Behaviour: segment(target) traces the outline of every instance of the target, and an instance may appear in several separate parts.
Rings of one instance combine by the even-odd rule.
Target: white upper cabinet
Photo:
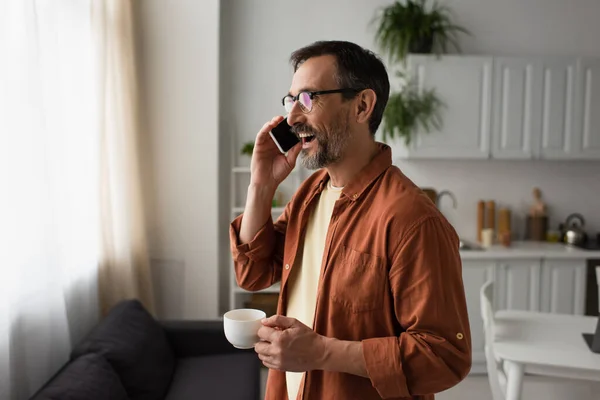
[[[541,106],[541,91],[542,85],[541,64],[535,60],[524,58],[494,58],[494,73],[492,127],[492,157],[499,159],[531,159],[536,157],[538,153],[542,111]]]
[[[460,56],[444,56],[438,59],[434,56],[423,56],[411,55],[409,59],[409,71],[416,77],[419,89],[434,89],[444,105],[442,111],[443,125],[439,131],[425,132],[418,132],[408,150],[408,158],[443,158],[447,159],[458,158],[472,159],[489,158],[491,118],[492,68],[493,61],[492,57]]]
[[[417,79],[419,88],[433,88],[445,105],[442,113],[443,125],[439,131],[429,133],[417,132],[410,147],[404,152],[408,158],[456,159],[517,159],[574,160],[579,159],[600,160],[600,59],[543,57],[492,57],[449,55],[438,58],[432,55],[410,55],[409,60],[410,71]]]
[[[576,113],[575,101],[577,93],[576,79],[577,75],[577,61],[573,59],[564,60],[558,59],[545,59],[541,61],[543,65],[540,74],[543,82],[541,90],[542,121],[541,130],[540,159],[568,159],[576,157],[575,147],[578,140],[578,134],[575,129]]]
[[[584,59],[578,60],[577,73],[577,92],[575,101],[576,107],[576,111],[574,129],[575,133],[573,145],[574,158],[587,159],[600,159],[600,59]]]

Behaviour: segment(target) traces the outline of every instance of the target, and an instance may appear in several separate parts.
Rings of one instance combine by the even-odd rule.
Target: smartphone
[[[300,141],[295,133],[292,132],[290,126],[287,122],[287,116],[274,128],[269,132],[273,140],[279,149],[282,153],[286,153]]]

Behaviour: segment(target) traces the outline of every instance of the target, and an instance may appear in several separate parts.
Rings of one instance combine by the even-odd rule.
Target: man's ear
[[[359,93],[356,99],[356,119],[357,123],[367,123],[369,120],[373,112],[376,103],[377,97],[375,93],[372,89],[366,89]]]

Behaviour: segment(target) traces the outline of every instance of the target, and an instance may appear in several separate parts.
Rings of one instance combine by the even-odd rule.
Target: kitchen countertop
[[[488,248],[481,250],[460,250],[462,260],[493,259],[506,259],[510,258],[515,259],[550,258],[551,259],[600,259],[600,251],[594,250],[586,250],[559,243],[517,241],[512,243],[508,248],[501,245],[494,245]]]

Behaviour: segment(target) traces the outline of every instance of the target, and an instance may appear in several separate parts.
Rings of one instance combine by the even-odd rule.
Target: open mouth
[[[303,144],[305,144],[311,142],[314,138],[315,137],[313,134],[307,133],[299,133],[298,135]]]

